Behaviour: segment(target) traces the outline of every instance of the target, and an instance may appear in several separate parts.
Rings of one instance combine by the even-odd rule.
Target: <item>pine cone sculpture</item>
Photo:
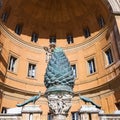
[[[55,49],[49,62],[46,70],[44,82],[47,89],[47,92],[62,91],[72,92],[72,91],[74,84],[74,78],[72,69],[70,64],[62,49],[60,48],[55,48]]]

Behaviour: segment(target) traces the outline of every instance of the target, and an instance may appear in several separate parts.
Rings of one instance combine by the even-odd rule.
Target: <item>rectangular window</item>
[[[67,39],[68,44],[70,44],[74,42],[73,40],[73,36],[69,35],[68,34]]]
[[[84,29],[83,30],[85,38],[88,38],[90,35],[90,31],[88,27],[87,27]]]
[[[33,114],[31,112],[29,115],[29,120],[33,120]]]
[[[95,73],[96,71],[95,62],[93,57],[92,59],[91,59],[87,61],[89,70],[89,74]]]
[[[52,114],[50,113],[48,113],[48,120],[52,120],[53,118]]]
[[[5,114],[6,112],[7,114],[7,108],[6,107],[2,107],[2,109],[1,113]]]
[[[98,19],[98,23],[100,27],[100,28],[104,27],[105,23],[104,19],[101,15]]]
[[[120,109],[120,102],[115,103],[116,106],[119,111]]]
[[[13,56],[10,56],[9,65],[8,70],[10,70],[12,72],[16,72],[16,70],[17,58]]]
[[[28,77],[32,78],[36,78],[35,77],[36,65],[34,64],[29,63],[28,70]]]
[[[110,48],[106,50],[105,53],[105,54],[107,65],[109,65],[113,63],[113,57],[111,49]]]
[[[74,63],[73,65],[71,65],[73,72],[74,78],[76,78],[77,77],[76,66]]]
[[[72,120],[78,120],[78,112],[72,112]]]
[[[22,33],[22,25],[18,24],[17,24],[15,28],[15,33],[19,35]]]
[[[8,14],[9,16],[8,12],[5,12],[3,13],[1,18],[3,22],[6,22],[8,18]]]
[[[3,0],[0,0],[0,9],[3,5]]]
[[[50,38],[50,43],[53,43],[51,44],[56,43],[56,38],[57,37],[53,36],[51,37]]]
[[[31,41],[36,43],[38,40],[38,34],[34,33],[33,32],[31,39]]]

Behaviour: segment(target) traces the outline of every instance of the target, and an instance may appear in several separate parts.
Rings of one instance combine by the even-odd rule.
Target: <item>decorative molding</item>
[[[9,31],[5,25],[4,24],[3,25],[1,21],[0,23],[0,27],[1,33],[5,34],[5,36],[6,36],[12,41],[18,44],[31,49],[37,51],[44,52],[43,47],[32,44],[25,41],[20,38],[16,35]]]
[[[111,15],[105,27],[100,30],[99,33],[94,36],[89,38],[82,43],[77,44],[73,46],[71,46],[63,47],[64,51],[66,52],[71,50],[74,51],[72,50],[77,50],[88,46],[95,43],[95,42],[100,40],[104,38],[105,38],[106,32],[107,34],[108,29],[111,29],[109,28],[113,26],[110,26],[110,23],[113,22],[113,20],[112,16]],[[11,41],[16,42],[16,43],[25,47],[27,47],[33,50],[41,52],[44,52],[43,47],[36,45],[30,43],[23,40],[8,30],[6,26],[1,22],[0,25],[1,32],[7,36]],[[111,22],[111,17],[112,19],[112,20]]]
[[[111,6],[113,11],[113,13],[118,14],[120,14],[120,0],[107,0]]]
[[[29,81],[24,80],[20,79],[17,79],[10,76],[6,75],[6,79],[7,78],[14,81],[21,83],[30,85],[35,86],[45,87],[43,86],[45,85],[37,82],[37,83],[32,82],[32,83]]]
[[[16,101],[21,100],[19,101],[23,100],[21,101],[26,100],[28,99],[28,97],[26,93],[22,94],[24,96],[20,97],[22,96],[17,96],[12,93],[7,93],[9,92],[4,91],[2,94],[4,98],[10,99],[13,100],[18,100]],[[88,92],[92,94],[93,95],[88,97],[92,99],[94,99],[92,98],[99,97],[101,98],[106,97],[114,93],[112,90],[107,90],[105,91],[96,93],[98,94],[91,93],[91,91]],[[46,104],[48,102],[46,98],[44,96],[42,92],[41,100],[40,98],[37,102],[42,104]],[[80,93],[81,94],[81,92],[80,92],[76,94],[75,92],[75,94],[73,99],[72,98],[72,103],[75,103],[80,101],[80,99],[78,98],[79,96]],[[84,95],[84,94],[83,92],[82,95]],[[34,94],[35,95],[38,93]],[[78,96],[78,97],[75,97],[76,96]],[[17,91],[16,92],[17,94]],[[45,99],[42,99],[43,98]]]
[[[10,92],[16,91],[16,93],[19,93],[25,95],[23,94],[30,95],[36,95],[37,93],[37,92],[25,90],[13,87],[9,85],[5,84],[1,82],[0,83],[0,87],[2,90],[2,91],[6,90],[4,91],[10,91],[8,92],[12,91]],[[43,95],[43,93],[40,94]]]
[[[91,89],[80,91],[76,91],[74,92],[74,96],[79,96],[77,95],[81,94],[96,93],[97,90],[98,92],[98,94],[93,97],[106,94],[113,92],[113,91],[110,87],[110,83],[114,81],[109,81],[109,82],[100,86],[95,87]],[[10,86],[3,83],[0,83],[1,89],[3,89],[3,92],[5,90],[12,91],[16,91],[16,93],[20,93],[24,95],[24,94],[28,95],[26,94],[32,95],[36,95],[37,93],[36,92],[28,91],[16,88]],[[100,93],[102,92],[100,92],[103,88],[107,90],[107,91]],[[116,91],[120,89],[120,88],[115,88],[114,91]],[[41,93],[41,96],[44,96],[44,94],[41,90],[42,95]],[[120,77],[119,75],[118,78],[115,79],[119,79]],[[112,90],[109,90],[110,89]]]

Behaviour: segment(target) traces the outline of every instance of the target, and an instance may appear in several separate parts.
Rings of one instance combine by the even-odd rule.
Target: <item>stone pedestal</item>
[[[53,120],[66,120],[66,115],[54,115],[53,118]]]
[[[24,106],[22,110],[22,119],[25,120],[40,120],[40,115],[41,117],[42,112],[39,106],[35,105],[27,105],[29,106]]]
[[[101,110],[92,105],[83,105],[80,109],[80,120],[99,120],[99,114],[101,111]]]
[[[66,120],[67,114],[69,110],[70,109],[72,104],[71,103],[72,95],[68,93],[53,93],[51,94],[50,94],[47,96],[49,108],[51,113],[53,114],[53,120]]]

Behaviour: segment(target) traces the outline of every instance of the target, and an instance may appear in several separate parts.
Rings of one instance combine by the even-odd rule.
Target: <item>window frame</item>
[[[4,13],[3,11],[1,18],[2,22],[7,22],[9,15],[9,14],[6,10]]]
[[[18,56],[15,55],[10,53],[9,56],[9,60],[8,64],[9,62],[7,69],[9,72],[14,73],[16,74],[18,70],[18,58],[19,60]],[[15,61],[15,65],[14,70],[12,70],[8,67],[12,66],[10,65],[11,57],[15,58],[16,60]]]
[[[48,113],[47,120],[52,120],[53,120],[53,116],[52,113]],[[50,118],[51,119],[49,119],[49,118]]]
[[[3,4],[3,0],[0,0],[0,8],[2,8]]]
[[[114,64],[115,62],[115,58],[112,46],[110,43],[109,45],[104,48],[103,51],[104,64],[105,68],[106,68]],[[113,60],[109,65],[109,63],[108,59],[106,55],[106,51],[110,49],[111,50],[112,60]]]
[[[36,42],[38,41],[38,37],[39,35],[37,33],[33,32],[31,36],[31,42],[37,43]]]
[[[87,68],[86,66],[87,70],[87,75],[93,75],[97,73],[97,66],[96,59],[95,55],[91,55],[91,56],[86,58],[86,64]],[[93,59],[94,61],[95,72],[92,72],[91,74],[90,70],[89,63],[87,62]]]
[[[37,65],[35,62],[28,61],[27,70],[27,78],[32,79],[36,79],[36,77]],[[29,67],[30,63],[31,65],[35,65],[35,71],[34,75],[35,74],[33,78],[32,75],[29,75],[30,70],[29,72]],[[32,69],[32,71],[33,71],[33,70]]]
[[[87,62],[89,70],[89,74],[94,74],[96,71],[96,67],[94,58],[90,58],[92,59],[87,60]]]
[[[2,107],[1,112],[2,114],[6,114],[7,113],[7,109],[9,108],[5,107]]]
[[[91,36],[91,32],[89,27],[87,26],[88,27],[84,27],[83,30],[84,37],[87,38]]]
[[[33,113],[30,113],[29,116],[29,120],[33,120]]]
[[[97,19],[99,27],[102,28],[105,26],[105,21],[103,17],[103,16],[100,15]]]
[[[50,36],[49,41],[50,44],[54,44],[52,43],[56,44],[56,36]]]
[[[75,120],[79,120],[79,112],[77,111],[73,112],[71,112],[71,120]],[[75,118],[73,119],[73,114],[75,114]],[[76,118],[76,114],[77,112],[77,116]]]
[[[68,45],[69,44],[70,44],[74,43],[74,39],[72,35],[67,35],[66,37]]]
[[[22,33],[23,25],[21,24],[16,24],[15,28],[15,32],[17,35],[21,35]]]
[[[76,66],[76,77],[74,78],[75,80],[78,79],[78,69],[77,68],[78,66],[76,61],[72,61],[74,62],[70,62],[71,68],[73,64],[74,65]]]

